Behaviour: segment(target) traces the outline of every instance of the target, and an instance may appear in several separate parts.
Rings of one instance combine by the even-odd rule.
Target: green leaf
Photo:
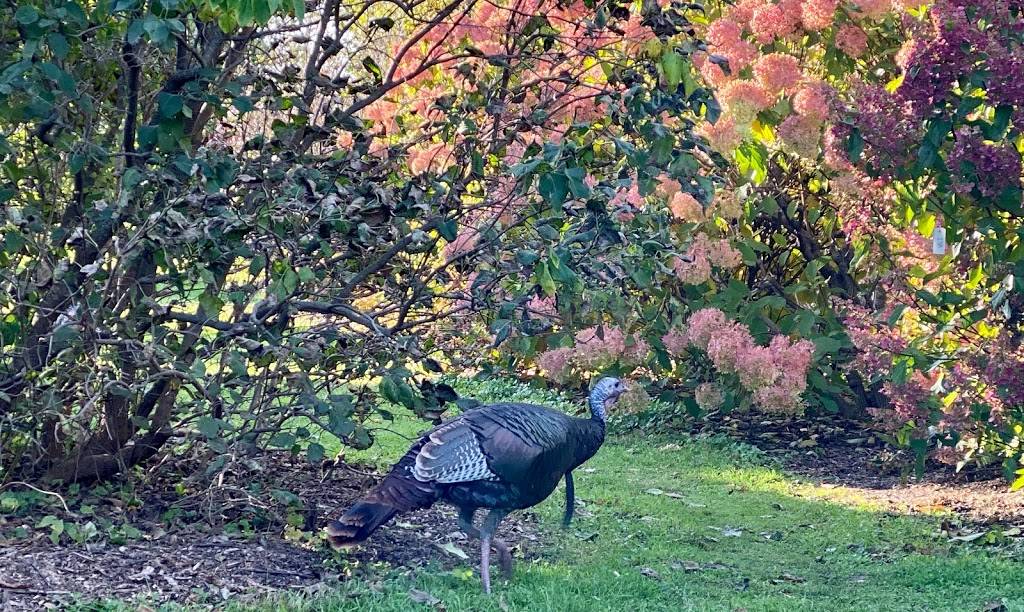
[[[529,266],[535,263],[541,256],[535,251],[524,249],[517,250],[516,257],[517,261],[524,266]]]
[[[231,351],[228,355],[226,362],[226,364],[234,376],[240,378],[248,375],[248,371],[245,359],[239,351]]]
[[[308,460],[312,463],[318,463],[322,461],[325,455],[325,449],[320,443],[312,442],[307,447],[306,452]]]
[[[57,32],[51,32],[47,38],[50,49],[57,58],[64,59],[66,58],[70,48],[66,37]]]
[[[167,41],[171,34],[171,32],[166,20],[158,18],[152,15],[147,15],[143,24],[143,28],[153,43],[159,45]]]
[[[576,167],[565,169],[565,175],[568,181],[569,190],[575,198],[584,198],[590,195],[591,191],[585,181],[587,173],[586,168]]]
[[[81,334],[77,327],[73,325],[64,325],[54,330],[52,337],[52,346],[62,350],[80,342],[81,338]]]
[[[678,53],[673,50],[668,50],[662,55],[661,62],[661,67],[665,77],[667,86],[670,91],[674,91],[682,81],[685,67],[685,61]]]
[[[250,261],[249,268],[249,274],[253,276],[257,275],[265,268],[266,264],[266,260],[265,256],[261,255],[257,255]]]
[[[182,96],[164,92],[157,95],[158,108],[160,116],[166,118],[172,118],[179,114],[183,109],[184,103]]]
[[[401,404],[400,394],[398,384],[395,378],[391,376],[383,376],[378,386],[378,390],[386,400],[394,404]]]
[[[548,263],[545,261],[540,261],[536,266],[534,272],[535,281],[541,288],[545,294],[550,297],[555,295],[556,289],[554,281],[548,268]]]
[[[294,445],[296,438],[295,434],[291,432],[278,432],[272,436],[268,442],[268,446],[280,448],[289,448]]]
[[[556,209],[560,209],[568,194],[569,190],[568,180],[564,175],[552,172],[542,175],[538,182],[538,191],[545,201]]]
[[[864,142],[863,138],[859,130],[855,128],[851,131],[846,144],[846,149],[850,160],[856,163],[860,159],[863,152]]]
[[[922,289],[916,292],[917,297],[921,299],[931,306],[936,307],[942,306],[943,304],[942,300],[934,294],[926,290]]]
[[[363,67],[372,75],[373,75],[378,82],[381,82],[383,78],[383,73],[380,67],[372,57],[367,56],[363,58],[362,63]]]
[[[255,18],[255,22],[260,25],[265,25],[270,19],[272,15],[272,9],[270,3],[264,0],[253,0],[253,10]]]
[[[815,353],[817,357],[828,354],[836,353],[845,344],[837,339],[826,336],[821,336],[813,339],[816,348]]]
[[[294,293],[297,288],[299,279],[297,272],[293,269],[289,268],[284,273],[282,277],[282,286],[287,296]]]
[[[513,329],[512,321],[507,320],[497,320],[491,325],[491,330],[495,337],[491,346],[496,347],[505,341],[510,335]]]
[[[53,515],[46,515],[36,526],[37,528],[42,529],[49,527],[50,531],[49,538],[54,545],[58,544],[61,536],[65,531],[66,526],[63,520]]]
[[[33,7],[26,4],[22,4],[15,13],[15,18],[21,25],[28,25],[36,22],[39,18],[39,12]]]
[[[985,126],[984,132],[986,137],[990,140],[998,140],[1002,139],[1014,110],[1014,107],[1010,105],[1001,105],[996,108],[992,124]]]
[[[899,304],[893,311],[888,318],[887,321],[888,326],[892,327],[898,322],[907,308],[907,305],[903,304]]]
[[[535,171],[543,161],[541,158],[534,158],[519,163],[512,166],[509,169],[513,177],[517,178],[521,178]]]
[[[218,419],[208,416],[203,416],[198,419],[197,424],[197,428],[202,435],[208,439],[214,439],[218,438],[222,427],[222,421]]]
[[[560,232],[549,224],[545,223],[541,223],[534,227],[540,236],[547,240],[552,241],[558,240],[560,236]]]
[[[220,299],[217,295],[208,289],[199,297],[199,305],[206,317],[217,318],[224,306],[224,301]]]
[[[448,220],[438,224],[438,230],[442,237],[449,242],[455,241],[457,237],[458,223],[454,220]]]

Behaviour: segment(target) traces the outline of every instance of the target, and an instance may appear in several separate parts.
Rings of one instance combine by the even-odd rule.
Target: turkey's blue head
[[[598,381],[592,390],[589,396],[589,405],[593,418],[603,421],[606,419],[606,409],[610,408],[615,402],[627,389],[626,385],[620,379],[613,377],[604,377]]]

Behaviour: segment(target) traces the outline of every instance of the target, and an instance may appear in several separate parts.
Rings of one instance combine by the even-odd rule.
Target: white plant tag
[[[938,226],[933,229],[932,240],[932,252],[936,255],[944,255],[946,251],[946,231],[944,227]]]

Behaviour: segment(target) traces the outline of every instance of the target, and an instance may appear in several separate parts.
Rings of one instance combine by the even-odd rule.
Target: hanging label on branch
[[[936,255],[944,255],[946,251],[946,231],[944,227],[938,226],[933,229],[932,238],[932,252]]]

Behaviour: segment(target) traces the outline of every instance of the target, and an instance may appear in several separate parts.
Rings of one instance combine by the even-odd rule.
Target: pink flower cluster
[[[717,123],[704,122],[697,128],[696,133],[706,139],[713,149],[724,155],[729,155],[741,144],[743,136],[737,128],[735,119],[731,116],[727,115],[718,118]]]
[[[892,10],[892,0],[853,0],[853,4],[861,17],[871,19],[878,18]]]
[[[805,115],[794,114],[787,117],[777,128],[777,133],[780,139],[787,145],[788,149],[797,155],[812,160],[817,157],[821,131],[821,122],[815,118]]]
[[[407,163],[410,171],[416,175],[428,172],[435,173],[440,173],[455,163],[454,148],[447,143],[440,142],[438,143],[429,143],[415,147],[409,150]]]
[[[704,219],[704,210],[700,203],[689,193],[682,191],[677,191],[672,197],[669,204],[669,208],[673,216],[677,219],[684,222],[698,222]]]
[[[841,305],[845,309],[844,326],[853,344],[858,350],[858,355],[851,364],[852,368],[869,376],[881,374],[886,375],[891,370],[893,358],[907,348],[907,342],[891,329],[881,329],[881,323],[877,322],[868,310],[851,302],[846,302]]]
[[[721,310],[706,308],[693,313],[687,323],[686,335],[690,345],[705,351],[719,373],[736,375],[741,387],[750,393],[755,404],[765,411],[780,412],[796,412],[802,408],[801,396],[806,387],[806,377],[814,351],[814,344],[806,340],[794,342],[784,335],[775,336],[767,347],[759,346],[745,327],[737,322],[729,320]]]
[[[750,64],[757,55],[757,48],[752,44],[742,39],[742,27],[738,22],[728,19],[722,19],[714,22],[710,25],[706,35],[714,53],[727,58],[730,68],[734,72],[741,70]]]
[[[710,262],[702,252],[691,253],[692,261],[686,261],[679,257],[674,258],[672,263],[675,274],[684,284],[691,285],[697,285],[702,284],[710,280],[712,272]]]
[[[554,297],[548,296],[537,296],[535,295],[527,302],[526,307],[532,315],[537,315],[547,317],[553,317],[557,316],[557,309]]]
[[[751,125],[759,113],[773,106],[779,95],[791,96],[793,113],[798,116],[779,126],[780,141],[802,157],[817,157],[820,152],[820,128],[832,115],[832,93],[829,86],[805,74],[800,55],[784,50],[789,44],[799,48],[801,35],[829,29],[834,31],[811,40],[832,40],[836,48],[854,59],[867,52],[868,34],[857,24],[867,19],[879,18],[893,11],[893,0],[853,0],[845,4],[837,0],[743,0],[708,25],[706,33],[710,52],[726,58],[731,70],[728,74],[707,56],[696,55],[695,65],[706,83],[715,90],[724,112],[716,125],[704,125],[697,131],[716,150],[728,156],[751,132]],[[749,65],[753,65],[752,80],[744,70]]]
[[[736,80],[728,83],[720,90],[719,96],[725,108],[732,117],[734,121],[742,125],[746,125],[752,122],[757,113],[771,107],[774,98],[757,82],[744,80]]]
[[[809,31],[818,31],[830,27],[834,20],[835,12],[839,4],[838,0],[809,0],[802,3],[801,12],[802,24],[804,28]]]
[[[742,262],[742,254],[736,249],[732,245],[728,239],[720,239],[713,241],[708,241],[704,248],[706,256],[710,263],[716,267],[729,270],[737,268]]]
[[[761,57],[755,62],[753,70],[756,78],[766,92],[772,96],[785,92],[795,87],[803,78],[801,67],[797,59],[791,55],[780,53],[771,53]]]
[[[890,403],[889,408],[873,407],[868,410],[884,430],[891,431],[896,431],[912,421],[916,425],[915,432],[916,437],[925,437],[929,411],[929,400],[932,396],[931,387],[933,383],[919,372],[915,372],[907,382],[900,384],[886,382],[883,386],[883,391]]]
[[[536,359],[537,364],[549,379],[558,382],[565,382],[571,372],[571,364],[574,351],[570,348],[556,348],[544,352],[538,355]]]
[[[785,38],[794,32],[802,18],[800,6],[801,2],[797,0],[784,0],[776,4],[765,4],[754,9],[750,22],[750,29],[757,41],[762,44],[770,43],[774,38]]]
[[[847,24],[840,27],[835,35],[835,46],[852,58],[857,58],[864,54],[867,50],[868,39],[866,34],[863,29],[854,25]]]
[[[536,359],[538,366],[549,379],[563,383],[574,368],[585,370],[599,369],[617,362],[624,365],[637,366],[643,363],[651,349],[643,338],[629,336],[618,327],[608,326],[602,328],[592,327],[581,330],[575,336],[575,343],[573,347],[552,349],[542,353]]]
[[[831,88],[826,84],[820,81],[804,83],[795,93],[792,100],[794,112],[802,116],[821,122],[825,121],[829,114],[829,101],[831,94]]]
[[[671,330],[661,338],[663,344],[668,353],[674,357],[679,357],[684,355],[689,344],[689,340],[685,328],[681,329],[675,329]]]
[[[697,285],[706,282],[711,278],[712,266],[723,269],[730,270],[739,266],[742,262],[742,254],[734,248],[727,239],[721,239],[713,240],[703,233],[699,233],[694,239],[686,256],[693,261],[686,261],[681,258],[674,258],[672,265],[677,276],[684,284]]]

